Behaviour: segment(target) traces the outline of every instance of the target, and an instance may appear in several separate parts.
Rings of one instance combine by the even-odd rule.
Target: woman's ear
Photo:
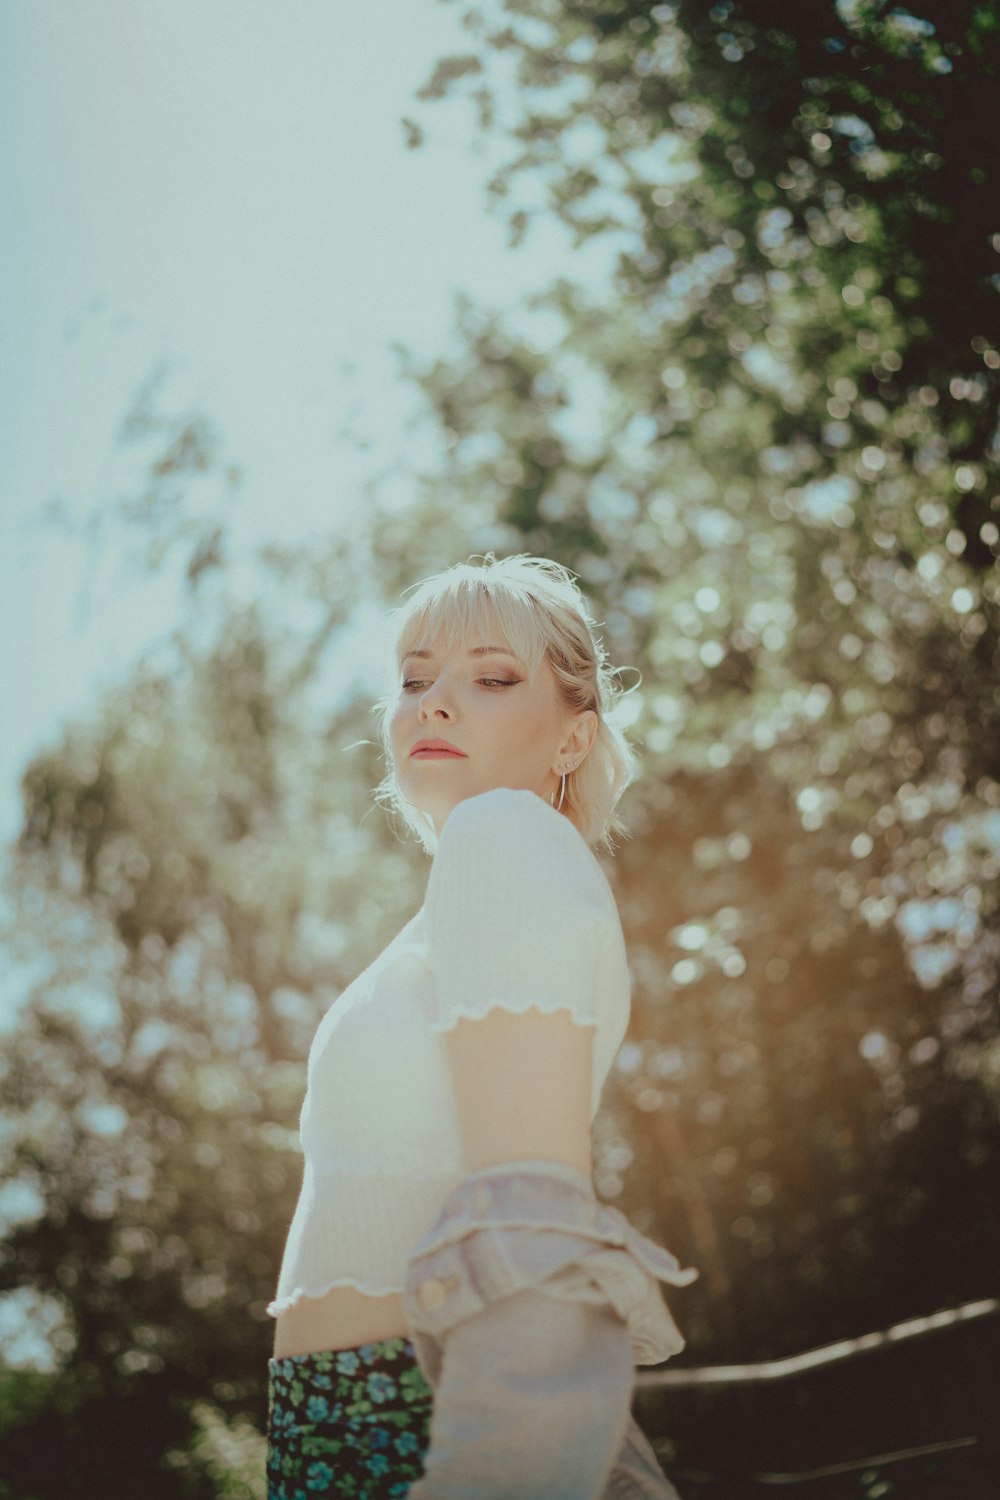
[[[578,768],[589,752],[596,737],[598,726],[598,716],[594,710],[585,710],[575,716],[569,734],[563,743],[560,753],[560,761],[573,761]]]

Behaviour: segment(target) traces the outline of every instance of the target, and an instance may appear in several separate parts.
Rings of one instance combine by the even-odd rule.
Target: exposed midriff
[[[410,1336],[401,1293],[395,1292],[377,1296],[363,1293],[351,1286],[336,1286],[320,1296],[304,1296],[277,1315],[274,1348],[274,1358],[349,1348],[379,1340]]]

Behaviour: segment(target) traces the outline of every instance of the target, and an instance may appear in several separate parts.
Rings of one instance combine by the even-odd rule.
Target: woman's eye
[[[504,688],[517,685],[519,679],[508,680],[504,679],[487,678],[477,680],[483,685],[493,688]],[[405,679],[402,684],[402,691],[411,692],[426,685],[425,680],[417,679]]]

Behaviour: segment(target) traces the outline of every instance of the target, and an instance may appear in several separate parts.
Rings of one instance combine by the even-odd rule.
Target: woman
[[[584,600],[569,571],[546,559],[487,555],[482,567],[462,564],[426,581],[395,614],[394,684],[378,705],[389,773],[375,795],[400,812],[433,860],[423,907],[327,1012],[312,1043],[301,1123],[305,1175],[270,1313],[277,1318],[268,1433],[269,1500],[325,1495],[412,1496],[414,1500],[577,1500],[674,1495],[630,1412],[635,1362],[658,1363],[684,1346],[656,1282],[685,1283],[694,1276],[593,1195],[590,1126],[629,1017],[629,975],[615,900],[593,851],[624,829],[614,810],[635,762],[612,718],[613,682]]]

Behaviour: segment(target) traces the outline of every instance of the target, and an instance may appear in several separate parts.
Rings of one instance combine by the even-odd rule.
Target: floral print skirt
[[[423,1457],[428,1447],[433,1393],[417,1363],[412,1342],[403,1336],[346,1349],[270,1359],[267,1446],[267,1500],[313,1500],[319,1496],[344,1496],[359,1500],[388,1500],[404,1496],[423,1472]]]

